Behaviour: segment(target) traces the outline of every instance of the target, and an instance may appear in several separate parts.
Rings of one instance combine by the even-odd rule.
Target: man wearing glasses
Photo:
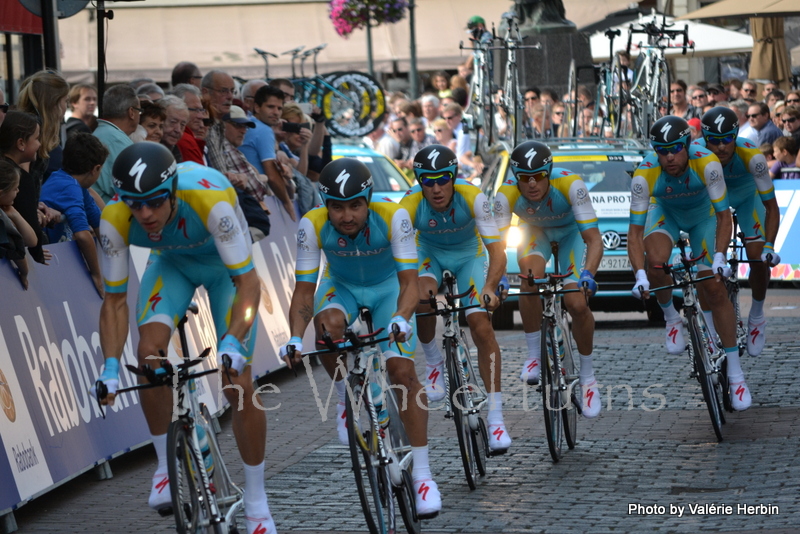
[[[100,380],[106,385],[109,394],[102,402],[113,406],[119,381],[119,363],[128,335],[129,311],[127,303],[127,284],[129,276],[129,245],[136,245],[153,249],[139,287],[136,318],[139,331],[138,362],[158,369],[162,363],[147,356],[167,353],[176,322],[184,314],[198,286],[206,287],[217,334],[217,356],[230,356],[230,366],[220,374],[228,403],[239,408],[232,410],[234,433],[244,465],[244,503],[248,532],[275,533],[275,527],[269,511],[264,485],[264,460],[266,436],[266,418],[254,392],[251,365],[255,343],[255,325],[260,294],[260,282],[253,265],[248,227],[231,183],[219,172],[192,162],[178,165],[167,148],[159,144],[145,141],[130,146],[120,153],[113,167],[116,197],[102,212],[100,230],[105,297],[100,312],[100,342],[105,361]],[[168,388],[154,388],[141,392],[140,399],[159,461],[153,478],[149,505],[163,515],[171,505],[167,458],[167,432],[173,414],[172,391]]]
[[[727,357],[727,372],[733,409],[744,410],[750,406],[751,398],[740,363],[735,330],[735,314],[720,273],[729,273],[726,254],[732,232],[732,223],[722,166],[715,154],[699,145],[690,145],[690,129],[686,120],[668,115],[656,121],[650,131],[650,139],[654,152],[646,156],[633,175],[631,190],[630,223],[628,237],[628,253],[636,280],[632,293],[637,298],[649,298],[651,283],[658,288],[672,284],[671,276],[655,267],[669,262],[673,247],[683,230],[689,234],[693,256],[703,258],[697,265],[701,277],[713,273],[715,277],[699,283],[697,287],[710,307]],[[666,349],[671,354],[681,354],[686,346],[682,330],[682,321],[673,304],[671,289],[656,292],[656,298],[664,313],[666,324]]]
[[[118,155],[124,149],[133,144],[129,136],[136,130],[140,120],[141,110],[139,100],[134,89],[127,84],[118,84],[106,90],[103,97],[102,115],[98,122],[98,126],[92,134],[99,139],[110,153],[104,165],[99,178],[92,187],[101,197],[104,202],[108,203],[115,194],[111,170]]]
[[[714,107],[702,117],[704,145],[717,156],[722,166],[730,205],[736,212],[740,229],[745,235],[747,258],[751,260],[749,278],[753,299],[748,322],[747,351],[752,356],[757,356],[762,352],[765,342],[765,329],[766,321],[763,314],[763,306],[769,280],[770,268],[781,261],[774,249],[774,244],[779,228],[779,209],[765,158],[753,141],[738,136],[738,119],[733,111],[724,107]]]
[[[691,101],[692,105],[699,109],[701,109],[708,104],[708,96],[706,92],[702,87],[698,87],[692,91]]]
[[[709,103],[714,104],[720,102],[724,102],[728,100],[728,96],[723,86],[719,84],[715,84],[708,87],[707,91],[709,96]]]
[[[743,82],[741,92],[741,97],[745,100],[751,103],[756,101],[757,93],[757,85],[755,81],[751,80],[747,80]]]
[[[767,104],[762,102],[758,102],[750,105],[748,109],[748,119],[750,125],[756,133],[758,139],[753,139],[759,146],[767,143],[771,144],[778,138],[783,136],[783,132],[777,127],[771,119],[770,110]]]
[[[209,127],[206,139],[207,157],[209,166],[221,172],[225,172],[224,161],[224,150],[225,128],[221,118],[230,112],[230,108],[232,104],[235,88],[234,82],[231,76],[221,70],[211,70],[203,78],[201,84],[202,96],[208,99],[215,118],[214,124]]]
[[[455,274],[459,292],[466,292],[471,285],[474,290],[461,300],[461,306],[480,305],[465,311],[471,334],[477,348],[480,373],[489,396],[488,430],[490,450],[495,454],[505,453],[512,443],[503,421],[502,408],[500,350],[487,312],[496,309],[500,302],[495,292],[506,269],[506,257],[488,199],[479,188],[463,180],[456,180],[458,163],[455,153],[445,146],[436,144],[425,148],[416,154],[413,163],[415,177],[420,182],[407,192],[400,204],[408,211],[417,234],[418,264],[420,299],[427,299],[430,294],[436,294],[445,269]],[[419,338],[426,357],[426,391],[429,401],[439,401],[445,397],[443,357],[435,337],[436,317],[419,317],[417,321]],[[417,306],[417,314],[432,311],[428,303]]]
[[[504,244],[508,241],[512,245],[509,232],[512,215],[517,214],[520,219],[521,238],[516,245],[520,273],[532,272],[535,279],[545,277],[545,266],[552,255],[551,242],[558,242],[559,271],[563,275],[570,275],[564,279],[565,289],[581,288],[580,292],[565,293],[564,302],[573,320],[573,335],[580,357],[580,381],[582,388],[582,414],[589,419],[599,415],[601,402],[592,362],[595,320],[585,298],[598,291],[594,277],[603,255],[603,247],[596,216],[586,185],[579,176],[564,168],[554,168],[552,154],[547,145],[534,141],[527,141],[516,147],[511,155],[509,164],[514,175],[503,183],[495,196],[495,214]],[[519,304],[528,350],[528,357],[520,373],[520,379],[529,384],[538,384],[540,376],[542,303],[538,296],[520,297]]]

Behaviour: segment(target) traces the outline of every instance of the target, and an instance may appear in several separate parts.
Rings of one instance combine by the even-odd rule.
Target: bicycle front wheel
[[[206,471],[203,458],[192,446],[192,428],[185,420],[179,419],[171,423],[168,430],[167,443],[168,471],[176,528],[179,534],[194,534],[205,529],[216,534],[223,534],[222,524],[216,521],[212,523],[213,515],[209,504],[215,498],[209,487],[205,486],[201,473]]]
[[[476,452],[473,447],[472,432],[470,428],[468,412],[472,404],[468,391],[468,387],[464,381],[463,369],[460,357],[457,350],[457,345],[453,339],[445,338],[445,357],[447,364],[448,381],[451,398],[451,404],[464,471],[469,488],[473,491],[476,487],[479,474]]]
[[[220,510],[220,514],[225,516],[229,533],[237,532],[246,532],[247,527],[243,499],[243,490],[233,482],[224,460],[212,422],[212,417],[206,405],[201,404],[201,416],[196,424],[203,424],[208,438],[210,451],[214,461],[214,470],[212,478],[214,485],[216,502]]]
[[[346,392],[346,403],[345,408],[347,429],[352,466],[360,502],[369,531],[373,534],[386,534],[388,523],[384,515],[386,507],[392,503],[386,501],[385,491],[390,489],[390,485],[380,464],[378,441],[378,422],[372,418],[366,396],[370,393],[364,393],[364,381],[358,376],[349,376]]]
[[[688,323],[691,341],[690,345],[697,378],[700,384],[704,400],[708,409],[714,431],[719,442],[723,441],[722,426],[724,422],[720,400],[714,382],[714,377],[703,329],[696,314],[692,314]]]
[[[541,385],[546,437],[551,456],[554,462],[558,462],[561,457],[564,438],[563,421],[561,414],[562,404],[559,386],[560,363],[558,345],[555,333],[555,324],[549,320],[545,318],[542,325],[541,334],[542,343],[541,356]]]
[[[561,391],[562,411],[565,438],[569,449],[574,449],[577,442],[577,425],[578,403],[581,402],[582,392],[579,380],[575,355],[572,342],[571,331],[565,311],[562,310],[561,333],[564,350],[564,355],[561,363],[563,376],[567,386],[565,390]]]

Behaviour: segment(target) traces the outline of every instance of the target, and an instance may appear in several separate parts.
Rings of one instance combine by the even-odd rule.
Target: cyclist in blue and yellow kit
[[[672,284],[670,276],[654,266],[669,263],[672,250],[682,231],[688,232],[693,256],[705,255],[697,265],[698,270],[712,270],[716,277],[698,284],[698,289],[711,309],[720,339],[726,352],[727,370],[733,408],[742,411],[751,405],[751,396],[744,379],[735,338],[735,314],[721,277],[729,272],[726,255],[732,231],[732,224],[722,166],[714,153],[697,145],[690,145],[690,131],[688,123],[679,117],[667,116],[656,121],[650,131],[650,140],[655,152],[643,160],[633,175],[628,242],[629,257],[636,277],[636,284],[632,291],[636,298],[649,298],[650,279],[659,287]],[[672,302],[672,292],[667,289],[657,292],[656,297],[663,310],[667,325],[666,344],[669,353],[680,354],[686,346],[682,332],[682,321]],[[648,267],[645,272],[645,253]]]
[[[749,281],[752,292],[752,303],[748,320],[747,351],[752,356],[757,356],[762,352],[765,342],[765,332],[766,320],[763,314],[763,306],[770,275],[770,267],[780,263],[780,256],[775,252],[773,244],[779,229],[779,209],[765,158],[754,141],[738,136],[739,125],[736,113],[727,107],[714,107],[702,116],[703,138],[705,146],[718,157],[722,166],[730,205],[736,212],[739,225],[746,238],[745,247],[750,264]]]
[[[518,145],[511,154],[510,164],[515,179],[507,179],[498,190],[495,202],[495,212],[504,242],[511,222],[512,214],[518,214],[523,235],[518,251],[520,273],[526,274],[530,269],[537,280],[544,277],[546,264],[552,255],[551,242],[558,242],[559,248],[558,257],[560,274],[574,273],[565,280],[565,288],[575,288],[580,283],[582,291],[563,294],[564,302],[573,320],[573,334],[580,357],[580,381],[582,388],[582,414],[589,418],[596,417],[602,408],[592,361],[593,349],[594,317],[586,302],[586,294],[591,295],[598,291],[594,277],[603,255],[602,240],[598,229],[597,220],[586,185],[579,176],[564,168],[554,168],[551,150],[544,144],[533,140]],[[539,297],[520,297],[519,305],[528,348],[528,356],[519,378],[530,384],[537,384],[540,376],[542,303]]]
[[[307,213],[300,222],[297,237],[296,285],[289,311],[291,339],[280,351],[290,367],[299,364],[302,350],[302,337],[309,323],[314,320],[317,339],[321,339],[324,326],[334,339],[342,339],[346,328],[358,319],[360,306],[368,308],[376,326],[385,326],[390,332],[395,324],[399,329],[398,340],[399,353],[386,342],[381,344],[392,386],[399,386],[408,397],[397,404],[401,407],[400,416],[412,446],[413,466],[412,474],[417,512],[422,519],[435,517],[441,509],[441,496],[429,468],[427,438],[427,399],[417,378],[413,360],[415,340],[412,336],[414,315],[419,300],[416,251],[413,226],[406,210],[390,199],[372,199],[373,181],[367,165],[353,158],[341,158],[326,165],[319,177],[319,189],[324,203]],[[337,356],[328,354],[320,359],[334,383],[339,399],[337,407],[337,429],[341,443],[348,444],[345,416],[346,389],[344,376],[337,376]],[[323,251],[327,262],[318,287],[319,268]],[[287,354],[289,345],[296,347],[293,354]]]
[[[244,499],[248,533],[275,533],[264,487],[264,460],[266,436],[266,419],[262,408],[256,405],[250,364],[255,341],[254,323],[259,302],[260,283],[251,258],[251,242],[246,221],[238,204],[236,192],[226,178],[215,170],[192,163],[177,165],[169,150],[157,143],[141,142],[124,149],[113,163],[115,196],[103,210],[100,226],[105,297],[100,311],[100,341],[105,360],[104,371],[98,379],[106,384],[109,394],[104,403],[113,404],[118,382],[119,361],[128,333],[127,283],[129,276],[129,245],[151,248],[151,253],[140,286],[136,313],[140,339],[137,352],[139,362],[158,369],[160,361],[146,358],[151,355],[166,354],[176,322],[185,314],[197,287],[204,286],[208,293],[218,338],[217,354],[231,356],[232,367],[222,375],[223,384],[235,386],[224,390],[230,404],[241,408],[232,411],[234,435],[244,463],[245,479]],[[143,411],[151,433],[158,460],[149,501],[150,506],[164,514],[172,506],[167,471],[166,435],[172,415],[172,391],[168,388],[153,388],[140,391]]]
[[[425,300],[431,292],[435,294],[442,281],[442,274],[445,269],[455,274],[461,292],[472,285],[475,290],[462,300],[463,307],[478,304],[492,311],[500,304],[495,291],[506,269],[506,257],[489,201],[479,188],[463,180],[457,180],[458,160],[454,152],[443,145],[432,145],[419,151],[414,159],[414,171],[419,183],[407,192],[400,204],[408,211],[417,233],[420,297]],[[494,454],[505,453],[512,443],[503,421],[502,407],[500,350],[488,315],[477,307],[465,311],[473,340],[477,348],[480,373],[489,394],[489,409],[488,418],[489,446]],[[438,344],[435,340],[436,317],[417,318],[419,337],[427,360],[426,379],[426,391],[430,401],[442,400],[446,389],[442,383],[444,361]],[[430,305],[421,303],[416,312],[423,313],[431,311]]]

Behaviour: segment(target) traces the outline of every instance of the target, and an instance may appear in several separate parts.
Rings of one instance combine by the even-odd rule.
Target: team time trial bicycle
[[[488,444],[488,434],[486,424],[480,416],[481,409],[487,404],[488,397],[484,389],[478,384],[477,375],[464,331],[458,328],[458,312],[481,306],[477,305],[458,307],[459,300],[468,295],[475,289],[472,285],[462,294],[453,294],[456,282],[451,273],[444,272],[444,302],[440,302],[432,292],[427,300],[420,300],[420,304],[428,304],[434,311],[426,313],[418,313],[416,317],[435,316],[442,316],[444,323],[443,343],[445,364],[445,417],[454,419],[459,447],[467,483],[472,491],[477,487],[478,477],[486,476],[486,459],[490,454]]]
[[[746,244],[764,238],[759,235],[747,238],[740,228],[736,212],[732,208],[733,230],[733,238],[731,242],[729,259],[728,260],[731,270],[731,275],[725,279],[725,283],[729,299],[733,306],[736,319],[736,338],[740,356],[745,354],[747,343],[747,329],[742,317],[739,299],[740,285],[738,276],[739,264],[761,263],[761,259],[755,260],[748,260],[746,254]],[[769,259],[771,264],[771,256]]]
[[[346,137],[358,137],[366,135],[371,132],[381,124],[386,114],[385,93],[379,82],[369,74],[353,71],[339,71],[324,75],[320,75],[317,70],[317,56],[328,44],[324,43],[316,47],[305,50],[303,45],[282,53],[291,57],[292,82],[295,86],[295,100],[299,103],[307,103],[320,109],[326,120],[326,126],[335,135]],[[269,57],[278,58],[278,55],[256,48],[256,52],[265,61],[265,80],[269,81]],[[310,77],[305,77],[304,66],[308,58],[312,58],[314,75]],[[297,76],[296,64],[299,59],[300,65],[300,77]]]
[[[579,289],[564,289],[564,279],[573,275],[571,271],[565,274],[559,274],[558,251],[558,242],[550,242],[553,258],[554,272],[543,279],[536,279],[530,269],[527,276],[520,275],[521,280],[527,280],[529,287],[538,286],[538,290],[529,292],[520,292],[519,295],[542,299],[543,306],[541,332],[541,382],[537,388],[542,394],[546,437],[550,453],[554,462],[558,462],[562,455],[563,444],[565,440],[569,449],[573,449],[577,443],[577,416],[581,411],[580,391],[579,376],[569,319],[561,297],[566,293],[582,291]]]
[[[158,387],[173,387],[177,393],[171,422],[167,434],[167,456],[172,508],[159,513],[166,516],[173,512],[178,534],[210,533],[215,534],[247,533],[242,489],[233,483],[220,449],[213,420],[206,405],[198,401],[195,379],[218,372],[218,368],[192,372],[192,368],[205,362],[211,349],[207,348],[195,359],[189,357],[185,326],[188,317],[184,316],[177,325],[183,362],[173,366],[162,352],[160,356],[149,356],[148,359],[161,359],[161,368],[153,369],[148,363],[138,367],[127,365],[129,371],[147,379],[148,383],[117,390],[118,395],[125,392]],[[98,381],[96,385],[98,401],[108,396],[105,384]],[[193,301],[187,309],[194,314],[199,313],[198,305]],[[223,355],[223,368],[230,369],[230,357]]]
[[[334,341],[323,326],[322,339],[318,341],[325,349],[304,354],[303,358],[336,353],[345,361],[350,354],[352,362],[346,381],[345,414],[351,460],[359,499],[369,531],[373,534],[393,533],[397,531],[397,518],[395,500],[407,532],[417,534],[421,531],[420,519],[417,515],[412,476],[412,451],[400,415],[395,394],[391,393],[386,374],[385,359],[378,345],[390,338],[377,339],[383,328],[374,331],[370,312],[362,307],[360,314],[362,324],[366,326],[368,333],[359,335],[350,328],[346,329],[342,340]],[[403,404],[416,401],[404,397]],[[294,346],[287,346],[287,352],[292,354]],[[395,326],[395,337],[400,330]]]
[[[702,310],[695,285],[700,282],[715,278],[714,274],[697,278],[694,272],[694,267],[706,254],[705,250],[699,257],[690,258],[687,253],[688,242],[680,238],[677,243],[680,250],[680,264],[669,264],[653,266],[672,276],[674,284],[649,290],[651,292],[667,289],[681,289],[683,293],[683,311],[690,338],[687,348],[692,366],[690,378],[697,378],[700,384],[704,400],[707,406],[713,427],[718,441],[723,441],[722,426],[725,422],[724,410],[732,413],[727,376],[726,356],[721,347],[712,338]]]

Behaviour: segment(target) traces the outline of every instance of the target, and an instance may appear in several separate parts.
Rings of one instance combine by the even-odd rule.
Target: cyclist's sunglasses
[[[422,175],[418,178],[421,184],[426,187],[432,187],[436,185],[443,186],[453,180],[453,173],[449,172],[445,172],[436,174],[432,173]]]
[[[721,136],[714,136],[710,135],[705,137],[706,143],[714,145],[719,145],[721,144],[726,145],[734,141],[736,135],[732,134]]]
[[[169,191],[165,191],[162,193],[145,199],[122,196],[121,199],[131,210],[137,211],[146,206],[151,209],[156,209],[163,205],[171,196]]]
[[[677,143],[672,145],[660,146],[655,146],[654,149],[659,155],[665,156],[669,154],[677,154],[681,152],[685,147],[684,143]]]
[[[527,183],[531,181],[540,182],[549,179],[549,171],[539,171],[537,172],[519,172],[516,174],[518,182],[523,183]]]

